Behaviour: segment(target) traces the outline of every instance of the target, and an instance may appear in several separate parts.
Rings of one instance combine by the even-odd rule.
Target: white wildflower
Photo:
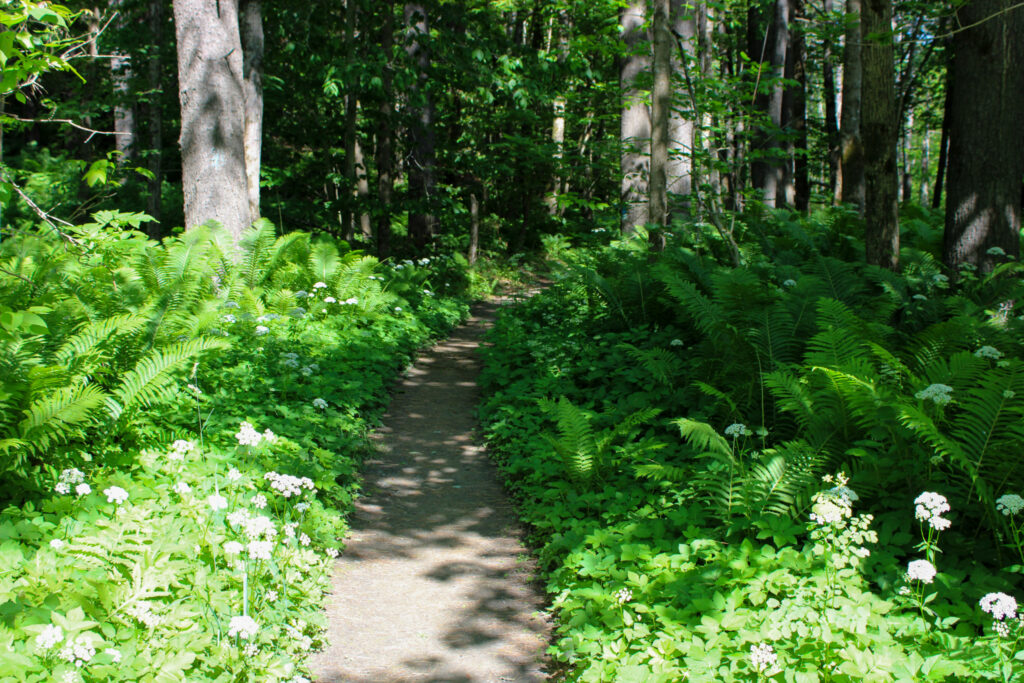
[[[759,672],[764,672],[774,667],[777,662],[777,656],[773,648],[770,644],[764,643],[751,646],[750,657],[751,663],[755,670]]]
[[[178,482],[173,486],[173,491],[181,496],[183,496],[191,492],[191,486],[186,482]]]
[[[313,491],[315,490],[315,486],[311,479],[307,477],[300,478],[275,472],[269,472],[265,474],[265,479],[270,482],[270,487],[282,494],[286,498],[301,495],[303,488]]]
[[[394,310],[397,314],[398,313],[402,312],[402,308],[400,307],[395,307]]]
[[[729,436],[735,439],[741,436],[751,436],[752,433],[747,426],[741,423],[734,423],[725,428],[724,432],[726,436]]]
[[[303,513],[309,509],[310,504],[306,502],[301,502],[295,505],[295,510],[298,512]]]
[[[926,584],[932,584],[937,572],[935,567],[927,560],[920,559],[909,562],[907,569],[907,579],[913,581],[920,581]]]
[[[66,542],[61,539],[56,538],[51,540],[49,544],[51,548],[58,551],[64,547],[65,543]]]
[[[265,600],[268,602],[275,602],[278,600],[279,596],[278,592],[275,590],[269,590],[265,595]]]
[[[233,483],[237,482],[242,479],[243,475],[237,468],[232,467],[229,471],[227,475],[227,479]]]
[[[267,498],[262,494],[256,494],[251,500],[251,504],[257,509],[265,509],[267,505]]]
[[[974,352],[974,357],[997,360],[1003,356],[1002,352],[991,346],[983,346]]]
[[[202,390],[195,384],[190,383],[186,385],[188,390],[192,393],[197,397],[203,394]]]
[[[307,377],[313,374],[313,371],[311,367],[307,366],[305,366],[300,371],[302,375]]]
[[[277,529],[273,521],[268,516],[260,515],[246,519],[244,523],[246,536],[254,540],[264,536],[268,539],[273,539],[277,533]]]
[[[254,447],[259,445],[262,437],[254,428],[252,424],[244,420],[240,425],[239,431],[235,436],[239,444],[243,446],[249,446]]]
[[[114,648],[109,648],[104,650],[104,654],[110,656],[115,664],[120,663],[122,658],[122,655],[120,651]]]
[[[997,511],[1001,512],[1004,516],[1010,516],[1015,515],[1024,510],[1024,498],[1016,494],[1005,494],[996,500],[996,505]]]
[[[339,550],[336,548],[330,547],[332,548],[327,548],[325,552],[330,558],[334,559],[339,556]]]
[[[616,601],[620,604],[624,604],[632,600],[633,595],[631,590],[627,588],[623,588],[618,591],[615,594]]]
[[[237,322],[237,321],[236,317],[232,314],[228,314],[221,317],[226,322],[230,324],[233,324]]]
[[[151,603],[146,602],[138,602],[127,610],[128,613],[145,626],[152,628],[156,626],[161,622],[161,618],[153,612]]]
[[[65,495],[69,494],[71,489],[69,484],[65,482],[58,482],[54,488],[55,492],[61,495]]]
[[[1018,605],[1014,597],[1001,592],[996,593],[988,593],[978,602],[983,611],[992,615],[994,619],[1001,620],[1015,617]]]
[[[107,497],[107,501],[116,505],[120,505],[128,499],[129,495],[125,489],[117,486],[107,487],[103,492]]]
[[[337,302],[336,298],[332,296],[327,296],[329,297],[325,297],[324,302],[330,304],[332,304]]]
[[[934,492],[924,492],[915,499],[915,518],[920,521],[928,523],[933,528],[940,531],[948,529],[950,525],[950,521],[942,517],[941,514],[952,510],[945,496]]]
[[[233,637],[237,636],[245,640],[253,638],[259,632],[259,625],[255,620],[248,616],[235,616],[230,619],[228,633],[229,637]]]
[[[225,517],[230,526],[234,528],[241,526],[247,523],[249,519],[249,512],[245,508],[241,508],[230,513]]]
[[[228,541],[223,545],[223,550],[225,554],[230,556],[239,555],[243,551],[244,547],[240,542],[236,541]]]
[[[310,538],[306,533],[301,533],[298,538],[299,542],[302,546],[309,546],[311,542]]]
[[[80,470],[76,468],[63,469],[59,477],[59,481],[72,485],[84,482],[84,473]]]
[[[63,641],[64,635],[61,627],[53,624],[49,624],[44,629],[37,637],[35,643],[38,650],[44,651],[49,650]]]
[[[259,654],[260,648],[256,645],[251,643],[246,645],[243,649],[243,654],[246,658],[250,658],[254,657]]]
[[[265,541],[257,540],[248,542],[247,548],[250,558],[256,560],[270,560],[274,545],[272,541]]]
[[[684,346],[684,342],[680,339],[676,338],[676,339],[671,340],[670,345],[672,347],[680,347]]]
[[[793,279],[787,279],[781,284],[785,287],[790,288],[797,286],[797,282]]]
[[[258,325],[254,331],[257,336],[261,336],[266,334],[270,331],[268,327],[263,325]]]
[[[311,402],[314,408],[322,410],[328,408],[328,403],[324,399],[320,398],[316,398]]]
[[[935,383],[916,393],[915,398],[922,400],[930,400],[939,405],[946,405],[952,400],[951,395],[952,387],[939,383]]]
[[[75,486],[75,491],[78,496],[88,495],[92,490],[89,484],[82,483]]]
[[[219,494],[213,494],[207,497],[206,501],[212,511],[217,511],[225,509],[228,507],[228,502],[226,498]]]

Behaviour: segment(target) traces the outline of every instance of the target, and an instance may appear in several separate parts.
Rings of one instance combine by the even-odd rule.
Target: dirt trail
[[[540,590],[533,584],[534,566],[522,543],[514,512],[483,449],[474,442],[479,340],[492,318],[496,305],[482,305],[449,339],[423,354],[400,382],[378,435],[378,454],[366,464],[365,496],[358,501],[346,550],[336,563],[328,609],[330,646],[313,659],[313,670],[319,683],[478,682],[545,681],[543,654],[549,634]]]

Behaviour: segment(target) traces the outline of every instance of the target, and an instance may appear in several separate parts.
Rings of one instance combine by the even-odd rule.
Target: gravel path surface
[[[543,655],[549,634],[542,592],[534,583],[534,563],[523,545],[514,512],[484,451],[474,440],[479,340],[491,321],[494,305],[475,307],[473,317],[449,338],[420,357],[397,388],[378,437],[378,454],[366,463],[364,495],[357,504],[345,553],[337,561],[328,608],[330,646],[312,660],[319,683],[476,682],[545,681]]]

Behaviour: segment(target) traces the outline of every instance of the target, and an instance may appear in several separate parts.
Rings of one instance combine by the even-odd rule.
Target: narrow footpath
[[[542,610],[543,593],[534,583],[534,565],[521,540],[521,533],[511,505],[483,448],[474,442],[479,340],[492,320],[496,305],[477,305],[470,320],[415,362],[398,386],[377,438],[377,454],[366,463],[364,493],[356,506],[346,550],[336,563],[328,609],[330,646],[312,660],[318,683],[477,682],[481,683],[545,681],[543,656],[549,632]]]

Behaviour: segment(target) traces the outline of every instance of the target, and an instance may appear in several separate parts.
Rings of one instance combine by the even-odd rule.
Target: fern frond
[[[225,349],[228,345],[224,340],[203,338],[176,343],[150,353],[138,361],[134,368],[125,374],[114,393],[116,399],[122,409],[132,408],[137,403],[146,406],[159,399],[167,397],[174,388],[175,371],[204,352],[215,349]]]
[[[681,436],[692,446],[700,451],[732,457],[732,449],[727,440],[710,425],[704,422],[687,418],[680,418],[672,422],[680,429]]]
[[[29,443],[31,449],[37,452],[45,450],[55,443],[66,442],[74,435],[74,427],[95,422],[99,417],[107,395],[96,385],[82,384],[77,386],[63,387],[36,399],[25,412],[26,417],[18,425],[20,440]]]

